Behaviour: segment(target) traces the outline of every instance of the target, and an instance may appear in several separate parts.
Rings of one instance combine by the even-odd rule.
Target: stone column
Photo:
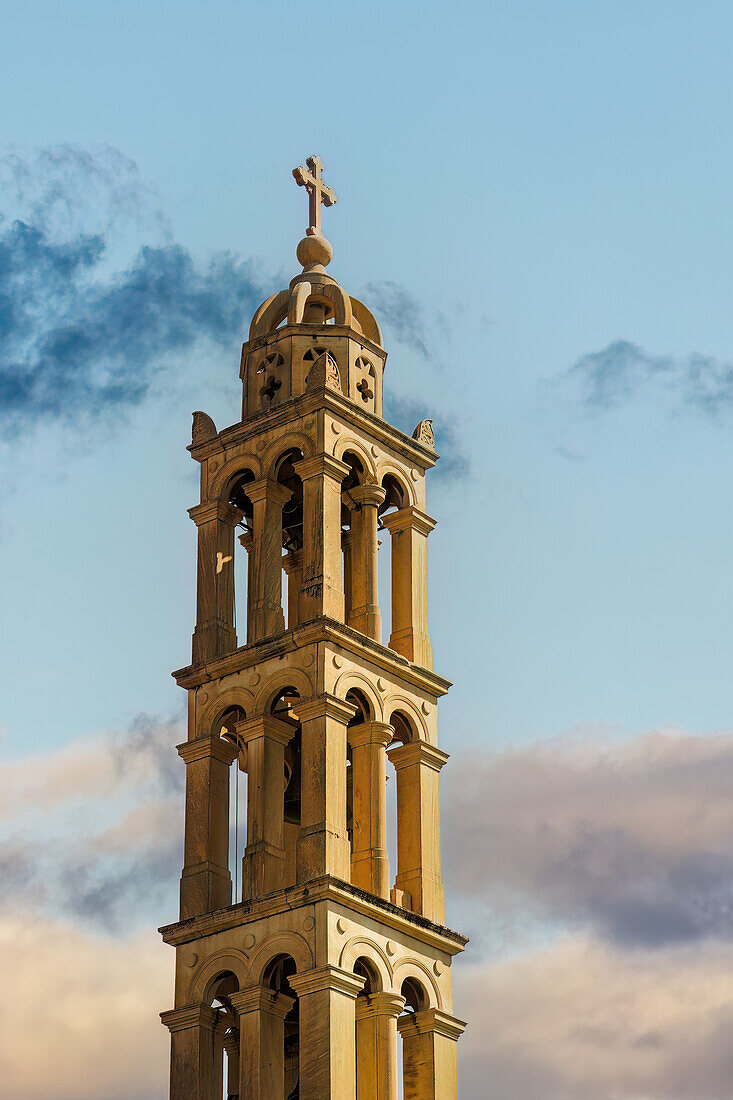
[[[303,623],[323,615],[344,622],[344,597],[341,575],[341,483],[350,471],[348,466],[332,457],[323,454],[297,462],[293,468],[301,478],[303,487],[303,572],[300,609]]]
[[[368,722],[349,728],[348,741],[351,746],[353,794],[351,874],[352,884],[388,900],[389,896],[389,863],[386,843],[386,748],[394,736],[394,728],[384,722]]]
[[[284,1100],[284,1019],[294,1002],[292,998],[264,987],[257,986],[230,995],[230,1001],[239,1015],[240,1048],[239,1063],[239,1100]]]
[[[295,731],[293,726],[270,716],[259,716],[237,724],[236,731],[241,743],[247,747],[247,840],[242,867],[244,898],[258,897],[280,889],[285,885],[286,855],[284,845],[284,833],[283,798],[285,786],[284,750]]]
[[[282,508],[291,495],[290,489],[269,478],[247,484],[246,492],[253,505],[253,541],[252,545],[253,563],[250,575],[252,585],[248,595],[248,644],[284,631],[285,627],[282,605]]]
[[[361,485],[349,490],[351,514],[352,544],[351,583],[351,606],[347,624],[376,641],[381,641],[381,620],[378,602],[378,580],[377,557],[378,548],[377,531],[378,508],[384,501],[386,493],[382,487],[375,485]]]
[[[341,540],[341,545],[343,556],[343,581],[345,602],[344,613],[344,620],[347,624],[351,610],[352,596],[352,537],[350,529],[349,531],[342,531]]]
[[[405,999],[400,995],[378,992],[368,996],[360,995],[355,1002],[357,1075],[356,1100],[398,1100],[397,1041],[397,1018],[404,1007]]]
[[[397,788],[398,871],[395,886],[410,895],[412,910],[441,925],[444,920],[444,894],[440,868],[440,835],[438,779],[440,771],[449,755],[424,741],[399,746],[389,751],[388,755],[396,770]]]
[[[456,1042],[465,1029],[465,1022],[436,1009],[427,1009],[400,1018],[396,1026],[403,1039],[403,1084],[405,1100],[458,1100]]]
[[[288,578],[287,596],[288,608],[288,616],[287,627],[291,630],[300,623],[299,607],[300,597],[300,591],[302,583],[302,568],[303,556],[302,549],[288,551],[282,558],[283,569]]]
[[[246,642],[249,643],[253,640],[249,637],[250,623],[250,607],[255,584],[254,579],[254,571],[253,534],[251,530],[245,532],[239,536],[239,541],[246,552],[247,556],[247,590],[246,613],[246,621],[244,625],[244,632],[246,635]]]
[[[182,920],[231,905],[232,886],[228,863],[229,799],[229,769],[237,754],[236,746],[216,734],[197,737],[178,746],[177,751],[186,764],[186,786],[184,866],[180,886],[180,915]]]
[[[231,504],[218,500],[200,504],[188,511],[198,530],[197,591],[197,612],[196,625],[193,635],[193,663],[199,663],[235,650],[237,642],[234,627],[234,527],[241,520],[243,513]]]
[[[161,1013],[161,1020],[171,1033],[170,1100],[212,1100],[214,1085],[214,1030],[217,1019],[217,1012],[209,1006],[196,1004]]]
[[[347,725],[357,708],[329,694],[321,694],[296,704],[294,715],[301,723],[302,749],[301,792],[301,825],[297,849],[297,879],[299,883],[328,873],[348,882],[350,875],[350,847],[347,832],[346,809]]]
[[[224,1047],[227,1057],[227,1100],[239,1099],[239,1079],[240,1075],[239,1060],[240,1034],[238,1030],[231,1030],[224,1036]]]
[[[427,580],[427,537],[435,525],[435,520],[414,506],[409,506],[383,517],[383,524],[390,532],[392,540],[391,553],[392,585],[392,627],[389,646],[412,662],[426,668],[432,668],[432,648],[428,631]]]
[[[355,1000],[364,983],[364,979],[332,965],[327,965],[290,978],[290,984],[298,996],[300,1029],[300,1100],[324,1100],[329,1097],[336,1097],[340,1100],[356,1100],[355,1036]]]

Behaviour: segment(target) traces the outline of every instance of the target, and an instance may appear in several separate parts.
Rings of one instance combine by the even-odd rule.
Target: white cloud
[[[154,930],[130,938],[108,939],[51,919],[21,920],[3,917],[0,921],[0,953],[3,959],[3,986],[6,996],[0,1039],[0,1064],[2,1068],[2,1095],[8,1100],[137,1100],[163,1100],[167,1095],[169,1037],[156,1014],[172,1006],[172,950],[163,944]]]
[[[470,1022],[459,1046],[462,1100],[630,1100],[729,1100],[733,1075],[733,1047],[729,1041],[733,1022],[733,945],[714,943],[652,951],[616,949],[593,937],[577,936],[510,960],[456,969],[456,1012]]]

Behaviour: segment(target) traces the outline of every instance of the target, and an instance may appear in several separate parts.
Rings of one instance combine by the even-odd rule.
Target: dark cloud
[[[0,766],[0,785],[14,788],[15,797],[6,799],[0,846],[0,875],[4,884],[0,902],[4,913],[55,913],[80,919],[91,927],[116,931],[154,922],[162,909],[175,912],[176,885],[182,864],[183,789],[184,769],[174,747],[185,734],[176,720],[158,722],[141,714],[123,734],[108,734],[69,745],[39,760],[33,757]]]
[[[118,270],[109,258],[115,242],[109,230],[115,219],[105,209],[118,213],[142,206],[141,189],[128,170],[115,184],[115,173],[89,155],[69,151],[43,157],[30,167],[16,157],[12,164],[17,191],[34,181],[26,218],[3,219],[0,234],[0,432],[10,437],[43,421],[61,421],[76,427],[123,413],[145,399],[157,375],[171,363],[171,358],[204,339],[233,352],[248,326],[252,311],[272,289],[253,264],[228,253],[219,253],[202,265],[180,244],[169,242],[143,247],[129,264]],[[99,192],[94,219],[104,227],[96,232],[72,231],[73,218],[59,218],[59,211],[82,202],[86,184]]]
[[[532,747],[495,756],[465,756],[446,777],[444,786],[448,875],[454,888],[466,898],[492,906],[498,911],[517,909],[562,923],[589,926],[618,945],[654,947],[711,938],[733,939],[733,803],[728,795],[733,778],[733,737],[698,737],[672,734],[647,736],[631,743],[568,748],[561,746]]]
[[[588,411],[595,412],[613,409],[627,403],[648,387],[663,392],[673,406],[693,408],[715,415],[728,410],[733,402],[733,363],[697,354],[681,357],[651,354],[636,344],[619,339],[599,351],[584,355],[573,365],[563,378],[579,396],[582,404]]]
[[[437,411],[426,401],[419,401],[394,394],[386,390],[384,396],[384,417],[406,434],[411,436],[416,426],[422,419],[433,418],[436,446],[440,459],[430,477],[447,482],[459,482],[466,479],[470,472],[470,462],[463,448],[460,416],[452,411]]]
[[[365,288],[370,307],[381,324],[383,322],[389,327],[397,340],[413,349],[426,359],[432,358],[425,340],[426,325],[422,307],[415,297],[404,287],[392,281],[371,282]]]

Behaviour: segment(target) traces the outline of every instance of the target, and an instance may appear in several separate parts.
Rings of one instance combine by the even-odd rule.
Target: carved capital
[[[299,997],[325,990],[340,992],[355,999],[362,990],[365,983],[365,979],[333,965],[326,965],[302,974],[295,975],[289,979],[290,985]]]
[[[219,499],[212,501],[204,502],[188,510],[188,514],[197,526],[216,521],[221,521],[234,526],[243,519],[243,512],[228,502]]]
[[[283,1019],[290,1010],[295,1002],[292,997],[265,987],[255,986],[229,995],[230,1002],[240,1016],[246,1014],[254,1012],[262,1012]]]
[[[238,754],[237,746],[232,742],[228,741],[217,735],[213,736],[208,735],[190,740],[177,746],[178,753],[187,765],[192,762],[208,758],[215,758],[228,765],[234,761]]]
[[[298,702],[292,707],[292,715],[301,723],[320,718],[334,718],[347,725],[357,712],[357,707],[328,693],[323,693]]]
[[[380,745],[385,748],[394,738],[394,727],[386,723],[378,721],[360,723],[351,727],[348,732],[348,740],[353,749],[370,745]]]
[[[387,755],[397,770],[417,764],[426,766],[437,772],[440,771],[449,758],[449,754],[424,741],[418,741],[399,746],[389,751]]]
[[[400,1034],[436,1034],[455,1041],[459,1039],[466,1027],[466,1022],[435,1008],[429,1008],[406,1016],[399,1020],[397,1026]]]
[[[327,454],[321,454],[295,463],[293,468],[303,482],[315,476],[328,476],[340,482],[350,473],[350,467],[346,464]]]
[[[171,1033],[196,1028],[205,1028],[213,1031],[217,1018],[217,1012],[210,1007],[202,1004],[196,1004],[181,1007],[177,1009],[167,1011],[160,1014],[161,1020]]]
[[[348,493],[351,499],[357,506],[378,508],[384,501],[386,497],[386,491],[383,487],[376,485],[363,484],[350,489]]]
[[[414,530],[426,537],[434,529],[437,521],[421,510],[414,506],[408,506],[395,512],[385,515],[382,519],[382,525],[393,534],[407,529]]]
[[[357,1021],[382,1016],[397,1018],[403,1010],[405,1003],[405,998],[400,995],[383,992],[378,992],[366,996],[362,996],[357,999],[355,1014]]]
[[[237,724],[235,728],[238,737],[243,744],[247,744],[260,738],[267,738],[286,746],[295,733],[295,727],[272,716],[263,715],[245,720]]]
[[[282,507],[286,504],[292,495],[292,491],[285,486],[270,478],[264,478],[257,481],[248,483],[245,488],[246,494],[254,505],[265,499]]]

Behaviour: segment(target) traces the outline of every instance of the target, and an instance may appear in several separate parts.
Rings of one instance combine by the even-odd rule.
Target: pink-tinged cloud
[[[49,918],[23,920],[0,918],[0,953],[3,959],[3,985],[6,995],[0,1039],[0,1095],[9,1100],[161,1100],[167,1096],[168,1038],[157,1015],[172,1003],[172,953],[160,941],[155,930],[129,938],[109,939]]]
[[[672,731],[645,735],[626,742],[547,743],[496,754],[465,754],[452,761],[443,782],[445,868],[452,889],[465,897],[489,904],[496,913],[512,909],[561,922],[587,924],[618,943],[653,946],[714,936],[733,937],[733,736],[692,736]]]
[[[573,936],[540,950],[506,960],[458,969],[455,984],[457,1011],[471,1023],[460,1042],[461,1100],[730,1100],[733,1077],[733,945],[712,942],[652,951],[614,948],[592,937]]]

